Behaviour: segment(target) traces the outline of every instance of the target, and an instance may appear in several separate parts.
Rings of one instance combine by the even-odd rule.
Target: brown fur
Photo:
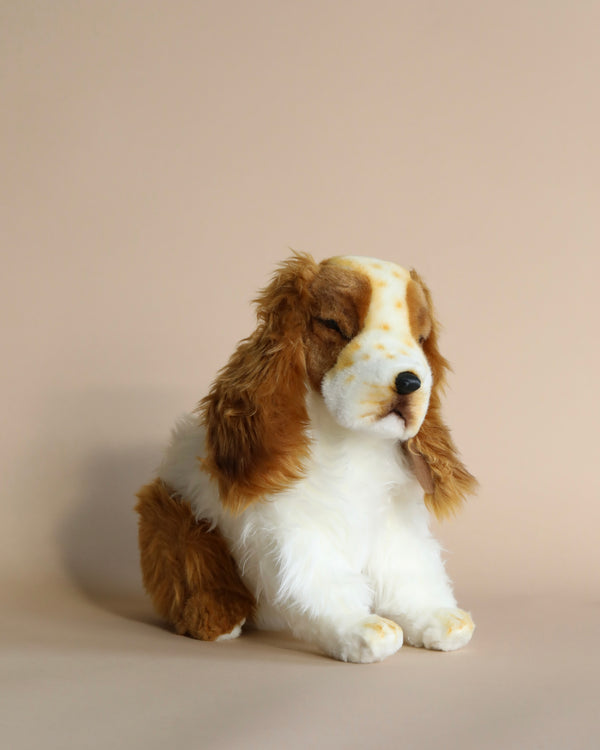
[[[174,626],[176,632],[209,641],[229,632],[241,621],[251,616],[255,601],[241,580],[234,561],[220,533],[215,529],[211,530],[207,521],[196,522],[188,503],[176,496],[171,489],[160,480],[156,480],[140,489],[136,509],[139,514],[139,544],[144,585],[158,613]]]
[[[426,461],[432,476],[433,492],[425,494],[425,500],[428,507],[439,518],[447,517],[458,509],[467,495],[473,493],[477,487],[477,482],[460,460],[457,449],[441,416],[441,395],[445,386],[447,371],[451,368],[448,362],[441,354],[438,347],[439,325],[435,315],[430,291],[416,272],[412,269],[411,278],[407,290],[407,299],[411,331],[416,340],[423,338],[422,346],[433,374],[433,385],[428,410],[423,423],[417,435],[408,441],[406,447],[409,452],[423,457]]]
[[[367,314],[371,296],[371,286],[367,278],[353,271],[330,264],[326,261],[321,264],[318,273],[311,287],[311,318],[305,340],[308,377],[313,388],[319,392],[324,375],[334,366],[341,351],[362,328]],[[339,324],[342,334],[325,327],[321,321],[332,319]]]
[[[334,363],[348,339],[356,334],[364,321],[370,295],[370,283],[353,272],[323,263],[319,267],[309,255],[297,253],[282,265],[270,284],[258,297],[258,327],[252,335],[240,343],[228,363],[220,372],[209,393],[200,404],[199,412],[207,428],[206,456],[202,466],[218,483],[222,503],[231,510],[237,513],[262,496],[279,492],[303,476],[305,462],[311,449],[305,432],[308,424],[305,400],[307,378],[317,390],[325,373]],[[335,319],[343,333],[326,328],[318,319]]]
[[[438,331],[432,331],[433,323],[433,313],[431,309],[431,298],[425,290],[425,286],[414,270],[412,270],[410,279],[408,282],[406,290],[406,297],[411,333],[413,337],[416,341],[426,340],[432,333],[435,337]],[[447,361],[443,364],[447,367]]]

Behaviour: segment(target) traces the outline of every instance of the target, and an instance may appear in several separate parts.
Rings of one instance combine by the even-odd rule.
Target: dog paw
[[[217,642],[235,639],[241,634],[242,628],[246,621],[245,617],[243,620],[234,626],[230,632],[221,634],[215,639]]]
[[[435,650],[448,651],[460,649],[470,641],[475,627],[470,614],[460,609],[451,608],[434,610],[422,632],[422,645],[426,648]]]
[[[332,655],[339,660],[357,663],[368,663],[380,661],[394,653],[403,645],[403,632],[400,626],[394,622],[376,615],[372,615],[362,620],[342,634],[336,648],[332,649]]]

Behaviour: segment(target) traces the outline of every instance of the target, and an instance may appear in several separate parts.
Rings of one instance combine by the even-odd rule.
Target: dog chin
[[[393,411],[387,415],[368,424],[364,429],[370,433],[378,435],[382,437],[398,440],[405,440],[412,436],[412,431],[407,426],[404,419]]]

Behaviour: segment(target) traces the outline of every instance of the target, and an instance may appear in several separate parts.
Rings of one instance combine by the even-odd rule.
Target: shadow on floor
[[[85,467],[82,476],[81,503],[70,512],[58,534],[66,571],[72,581],[87,599],[116,614],[138,621],[160,625],[160,621],[153,613],[152,607],[143,590],[139,565],[137,538],[137,518],[134,508],[136,500],[135,493],[141,485],[152,478],[160,452],[159,446],[151,446],[127,451],[105,452],[92,458]]]

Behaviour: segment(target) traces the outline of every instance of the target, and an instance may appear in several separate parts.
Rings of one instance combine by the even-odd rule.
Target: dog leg
[[[368,567],[368,576],[375,593],[374,609],[377,613],[398,623],[404,631],[405,642],[413,646],[446,651],[454,650],[463,647],[470,641],[474,628],[473,621],[468,613],[458,608],[442,559],[440,546],[429,532],[425,508],[417,503],[411,507],[407,505],[392,508],[389,518]]]
[[[198,639],[212,641],[235,637],[241,632],[241,626],[252,613],[255,602],[241,580],[225,541],[217,529],[210,529],[208,522],[197,522],[188,503],[178,498],[165,483],[158,479],[139,490],[136,508],[139,515],[139,543],[144,586],[149,594],[158,613],[170,623],[179,634],[186,634]]]
[[[303,531],[297,525],[289,524],[284,528],[279,524],[274,533],[271,525],[263,522],[251,526],[252,532],[244,535],[251,546],[245,551],[246,571],[252,581],[252,589],[261,593],[258,602],[257,619],[260,627],[262,616],[262,598],[271,603],[285,626],[299,639],[313,644],[327,654],[339,660],[364,663],[380,661],[400,649],[403,640],[402,629],[398,624],[372,613],[372,592],[367,580],[350,560],[325,537],[321,538],[314,528]]]

